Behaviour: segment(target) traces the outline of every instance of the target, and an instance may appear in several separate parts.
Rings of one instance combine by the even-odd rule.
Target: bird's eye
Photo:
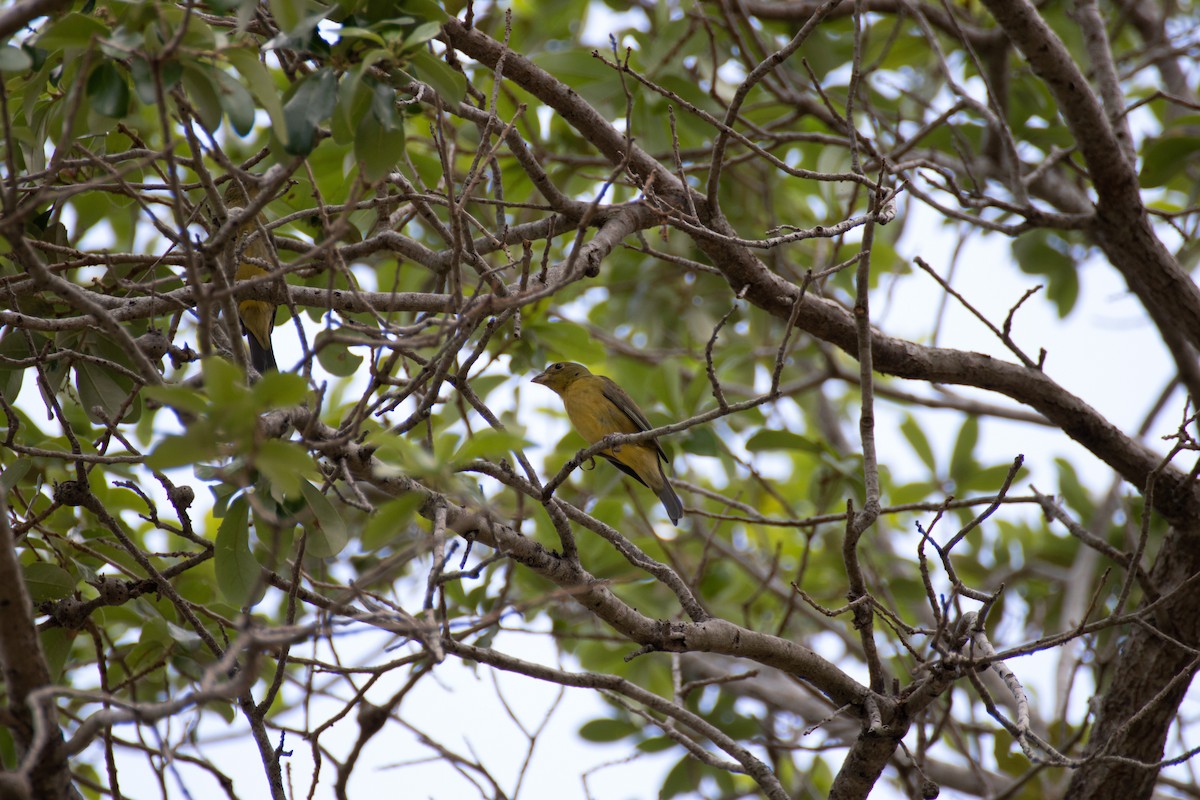
[[[553,365],[553,369],[557,370],[561,370],[563,368],[563,364],[561,363],[555,363],[557,364]]]

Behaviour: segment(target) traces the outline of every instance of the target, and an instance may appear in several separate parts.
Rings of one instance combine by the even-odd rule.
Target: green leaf
[[[1095,505],[1087,489],[1079,478],[1073,464],[1062,458],[1056,458],[1055,463],[1058,473],[1058,487],[1068,507],[1072,509],[1082,517],[1087,518],[1094,512]]]
[[[110,33],[109,28],[92,16],[73,12],[65,16],[47,28],[37,40],[37,46],[51,52],[60,49],[82,49],[90,46],[93,40],[107,37]]]
[[[604,348],[592,338],[585,328],[575,323],[563,322],[530,324],[526,329],[526,333],[534,343],[543,347],[557,360],[563,359],[585,363],[596,363],[604,358]]]
[[[202,373],[204,377],[204,385],[213,404],[222,406],[243,403],[249,392],[245,385],[245,376],[239,368],[223,359],[209,358],[202,361]]]
[[[509,380],[509,376],[502,374],[480,374],[470,378],[470,386],[480,398],[487,399],[489,394],[498,387]]]
[[[195,389],[185,385],[177,385],[164,384],[156,386],[147,386],[142,389],[142,394],[148,399],[156,401],[165,406],[193,415],[205,414],[209,409],[208,401]]]
[[[166,470],[186,466],[193,466],[217,455],[218,444],[205,426],[197,426],[185,434],[163,437],[146,458],[147,465],[156,470]]]
[[[300,489],[317,523],[306,526],[308,537],[306,548],[307,552],[317,558],[331,558],[337,555],[345,546],[348,540],[348,534],[340,515],[326,497],[313,485],[307,481],[301,481]]]
[[[292,155],[307,155],[315,145],[315,135],[319,124],[330,116],[336,104],[337,96],[337,78],[331,69],[327,67],[314,72],[301,82],[283,108],[287,138],[285,149]]]
[[[40,631],[39,636],[42,648],[50,673],[51,680],[55,682],[61,681],[71,650],[72,643],[76,632],[64,630],[61,626]]]
[[[167,649],[167,645],[156,639],[147,639],[143,637],[130,651],[125,657],[126,667],[135,670],[150,666],[150,664],[160,662],[164,653]]]
[[[403,0],[397,5],[405,11],[423,19],[444,23],[452,18],[435,0]]]
[[[303,404],[308,398],[308,384],[302,376],[290,373],[270,372],[253,386],[251,393],[256,408],[262,410],[291,407]]]
[[[142,644],[154,642],[166,645],[172,644],[171,639],[166,620],[156,616],[145,622],[142,629],[140,640]]]
[[[1010,737],[996,733],[993,737],[993,755],[997,765],[1001,771],[1015,777],[1027,773],[1030,767],[1030,762],[1020,752]]]
[[[30,471],[33,465],[32,459],[23,458],[7,466],[0,474],[0,491],[7,495],[7,493],[12,491],[19,483]]]
[[[298,444],[274,439],[269,439],[261,443],[255,455],[254,465],[272,486],[287,498],[299,498],[302,490],[302,474],[313,474],[315,470],[307,453]]]
[[[593,88],[598,85],[613,85],[613,73],[608,67],[584,49],[564,48],[547,49],[533,59],[536,64],[573,88],[586,87]]]
[[[231,76],[221,71],[215,71],[220,102],[234,129],[241,136],[247,136],[253,129],[255,120],[256,108],[253,97],[245,87]]]
[[[154,75],[150,63],[138,56],[130,60],[130,70],[135,92],[142,103],[148,105],[155,105],[158,101],[157,89]],[[159,63],[160,78],[162,82],[164,96],[181,81],[183,66],[176,60]]]
[[[641,728],[626,720],[610,719],[596,719],[586,723],[580,728],[579,736],[586,741],[595,742],[614,742],[634,735],[640,732]]]
[[[641,752],[652,753],[667,751],[678,744],[668,736],[654,736],[641,741],[636,745],[636,749]]]
[[[658,796],[660,800],[668,800],[680,795],[695,791],[699,786],[701,768],[691,755],[685,755],[669,772],[663,783]]]
[[[214,552],[214,566],[219,590],[227,601],[238,608],[253,604],[252,596],[257,588],[264,591],[265,585],[261,580],[261,568],[250,549],[249,532],[249,506],[245,495],[235,499],[230,505],[218,529]]]
[[[210,701],[205,703],[205,710],[215,712],[228,725],[232,725],[241,712],[232,704],[227,702]]]
[[[374,455],[386,465],[398,467],[404,471],[422,475],[435,475],[441,472],[443,464],[438,461],[435,456],[423,447],[402,436],[398,436],[387,430],[375,431],[368,438],[366,444],[377,449]]]
[[[237,70],[247,82],[250,92],[269,115],[275,134],[286,147],[287,144],[287,125],[279,92],[267,69],[258,58],[256,51],[244,48],[236,48],[224,51],[224,56]]]
[[[268,554],[264,559],[264,552],[259,552],[256,556],[262,565],[277,564],[280,556],[290,552],[295,539],[296,524],[294,516],[289,514],[282,518],[278,512],[280,506],[273,502],[262,502],[251,507],[251,524],[255,539]],[[258,497],[265,498],[272,494],[271,488],[262,476],[254,487]],[[294,511],[296,506],[295,502],[285,501],[288,510]]]
[[[195,631],[188,627],[184,627],[168,621],[166,625],[167,633],[172,643],[192,646],[200,644],[202,640],[199,635]]]
[[[451,460],[456,464],[462,464],[478,458],[486,458],[494,461],[507,456],[510,452],[531,445],[530,441],[511,431],[504,431],[487,428],[472,434],[464,440]]]
[[[364,64],[358,68],[348,71],[339,82],[338,93],[338,103],[331,120],[331,132],[335,141],[342,146],[352,143],[358,128],[359,121],[368,113],[373,93],[367,81],[362,80],[366,61],[389,55],[383,50],[373,50],[364,57]]]
[[[209,133],[214,133],[219,129],[223,116],[223,112],[219,93],[216,88],[212,77],[206,69],[202,70],[190,65],[185,66],[181,80],[187,95],[201,122]]]
[[[1139,183],[1142,188],[1155,188],[1165,185],[1182,172],[1182,165],[1200,153],[1200,137],[1175,135],[1163,137],[1152,137],[1147,139],[1143,147],[1142,167],[1139,177]]]
[[[128,114],[130,102],[130,89],[124,77],[113,63],[105,61],[96,66],[87,80],[86,92],[94,110],[102,115],[114,118],[122,118]]]
[[[318,26],[325,20],[332,8],[301,0],[301,4],[291,3],[293,8],[297,8],[302,14],[298,19],[293,15],[289,15],[289,25],[279,27],[282,31],[263,45],[263,50],[280,49],[305,49],[324,52],[328,51],[328,44],[317,33]],[[314,9],[311,13],[305,13],[309,8]],[[284,0],[279,5],[290,2],[290,0]]]
[[[399,132],[403,135],[403,117],[398,111],[396,105],[396,93],[394,89],[381,83],[375,83],[371,95],[371,109],[373,114],[385,130],[391,133]]]
[[[10,403],[14,403],[20,394],[26,369],[22,367],[8,366],[4,360],[20,361],[30,358],[32,354],[29,339],[24,331],[16,330],[9,330],[0,340],[0,396]]]
[[[361,166],[363,177],[372,182],[385,178],[404,155],[405,139],[403,128],[398,131],[387,131],[373,113],[363,115],[356,130],[354,143],[355,155]]]
[[[787,431],[765,429],[755,433],[747,442],[746,447],[749,452],[759,452],[773,450],[797,450],[812,453],[819,453],[827,448],[824,444],[804,436]]]
[[[1011,467],[1011,464],[1001,464],[983,468],[977,466],[968,474],[963,476],[961,486],[966,489],[990,493],[995,493],[1002,485]],[[960,494],[963,489],[959,489]]]
[[[710,457],[719,457],[721,452],[719,439],[709,426],[691,428],[686,434],[681,446],[684,451],[694,455]]]
[[[412,54],[412,66],[418,71],[418,77],[436,91],[441,98],[449,105],[457,105],[462,102],[466,94],[466,78],[447,64],[424,50],[419,50]]]
[[[440,22],[426,22],[419,25],[406,35],[402,46],[402,50],[407,51],[412,50],[435,38],[440,31],[442,26]]]
[[[337,86],[337,109],[330,123],[330,129],[334,135],[334,142],[341,144],[351,144],[361,121],[370,109],[374,94],[372,78],[364,79],[377,62],[391,59],[391,53],[381,48],[375,48],[362,55],[358,66],[344,74]]]
[[[900,430],[920,459],[929,469],[931,473],[936,474],[937,470],[936,459],[929,441],[924,432],[914,418],[910,415],[906,415],[900,426]]]
[[[931,496],[941,492],[942,488],[940,483],[935,481],[920,481],[892,487],[887,493],[889,504],[898,505],[927,501]]]
[[[1047,297],[1056,304],[1060,317],[1064,317],[1072,310],[1079,295],[1079,281],[1075,258],[1068,251],[1069,245],[1058,235],[1043,231],[1034,231],[1022,235],[1013,242],[1013,253],[1021,270],[1027,274],[1047,276]]]
[[[332,331],[323,330],[317,335],[314,347],[319,363],[327,372],[336,377],[348,377],[355,374],[363,362],[363,357],[352,352],[347,345],[334,339]]]
[[[258,5],[252,0],[206,0],[206,5],[214,11],[224,14],[242,7],[249,4]]]
[[[414,492],[405,494],[389,501],[378,507],[368,520],[361,535],[361,544],[364,550],[371,551],[384,547],[396,539],[399,534],[406,530],[416,513],[427,499],[420,494]]]
[[[130,395],[129,381],[118,373],[89,361],[80,361],[75,364],[76,386],[84,411],[92,421],[100,423],[116,420],[119,414],[124,410],[124,416],[121,421],[132,422],[135,409],[140,411],[140,405],[131,403],[126,409],[125,405]]]
[[[307,0],[269,0],[269,5],[274,19],[280,30],[286,33],[293,33],[297,27],[303,23],[307,14],[312,7]]]
[[[58,565],[45,562],[34,562],[23,566],[22,571],[31,599],[36,603],[62,599],[72,594],[76,586],[76,578],[69,572]]]
[[[957,438],[953,449],[949,469],[951,479],[965,484],[969,479],[968,473],[977,468],[977,463],[974,457],[974,453],[979,437],[979,422],[976,416],[967,416]]]
[[[386,47],[386,43],[382,36],[371,30],[364,28],[352,26],[343,26],[336,31],[340,39],[353,39],[369,41],[381,47]]]

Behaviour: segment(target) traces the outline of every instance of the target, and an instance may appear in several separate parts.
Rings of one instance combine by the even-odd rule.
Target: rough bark
[[[1066,797],[1072,800],[1126,800],[1152,796],[1159,770],[1153,765],[1162,759],[1168,732],[1200,662],[1194,652],[1200,644],[1200,606],[1195,579],[1200,570],[1200,532],[1194,526],[1188,529],[1173,528],[1166,537],[1150,577],[1164,594],[1172,593],[1163,606],[1145,620],[1145,624],[1136,626],[1122,646],[1110,683],[1102,689],[1103,699],[1087,752],[1091,760],[1073,773]],[[1139,762],[1115,761],[1107,756],[1117,756]]]
[[[33,615],[33,606],[25,585],[4,497],[0,493],[0,664],[9,711],[16,724],[11,727],[23,764],[0,789],[6,797],[28,796],[45,800],[60,800],[71,796],[69,767],[60,750],[63,735],[55,720],[48,720],[46,736],[39,740],[35,732],[35,714],[39,712],[30,700],[37,690],[51,684],[50,674]],[[30,753],[36,742],[39,751]]]

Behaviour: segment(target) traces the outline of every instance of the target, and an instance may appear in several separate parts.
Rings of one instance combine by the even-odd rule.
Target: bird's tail
[[[268,338],[266,346],[262,344],[255,335],[251,332],[247,335],[252,364],[261,375],[265,375],[269,371],[278,371],[277,364]]]
[[[680,499],[673,489],[668,478],[663,474],[663,485],[657,494],[673,524],[677,525],[683,514],[683,505]]]
[[[276,371],[277,367],[271,342],[271,333],[275,309],[270,303],[254,300],[246,300],[239,303],[238,309],[250,351],[251,363],[262,376],[268,371]]]

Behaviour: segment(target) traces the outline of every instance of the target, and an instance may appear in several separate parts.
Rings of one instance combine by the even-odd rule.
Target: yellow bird
[[[271,302],[253,299],[245,299],[238,302],[238,311],[249,348],[251,365],[261,374],[277,369],[271,341],[271,332],[273,327],[276,308]],[[268,263],[270,256],[266,243],[260,233],[241,250],[241,255]],[[267,270],[256,264],[243,260],[238,265],[235,274],[235,281],[243,281],[267,274]],[[244,207],[248,201],[239,183],[235,180],[230,182],[223,198],[228,206]],[[243,240],[256,230],[255,219],[244,222],[238,234]]]
[[[628,434],[649,430],[653,427],[633,400],[622,388],[609,378],[592,374],[587,368],[577,363],[559,362],[551,365],[531,380],[555,391],[562,399],[570,421],[584,439],[593,444],[608,435],[618,433]],[[640,443],[622,444],[598,453],[623,472],[654,491],[658,496],[672,522],[676,525],[684,512],[682,502],[674,491],[663,469],[667,456],[654,440]]]

